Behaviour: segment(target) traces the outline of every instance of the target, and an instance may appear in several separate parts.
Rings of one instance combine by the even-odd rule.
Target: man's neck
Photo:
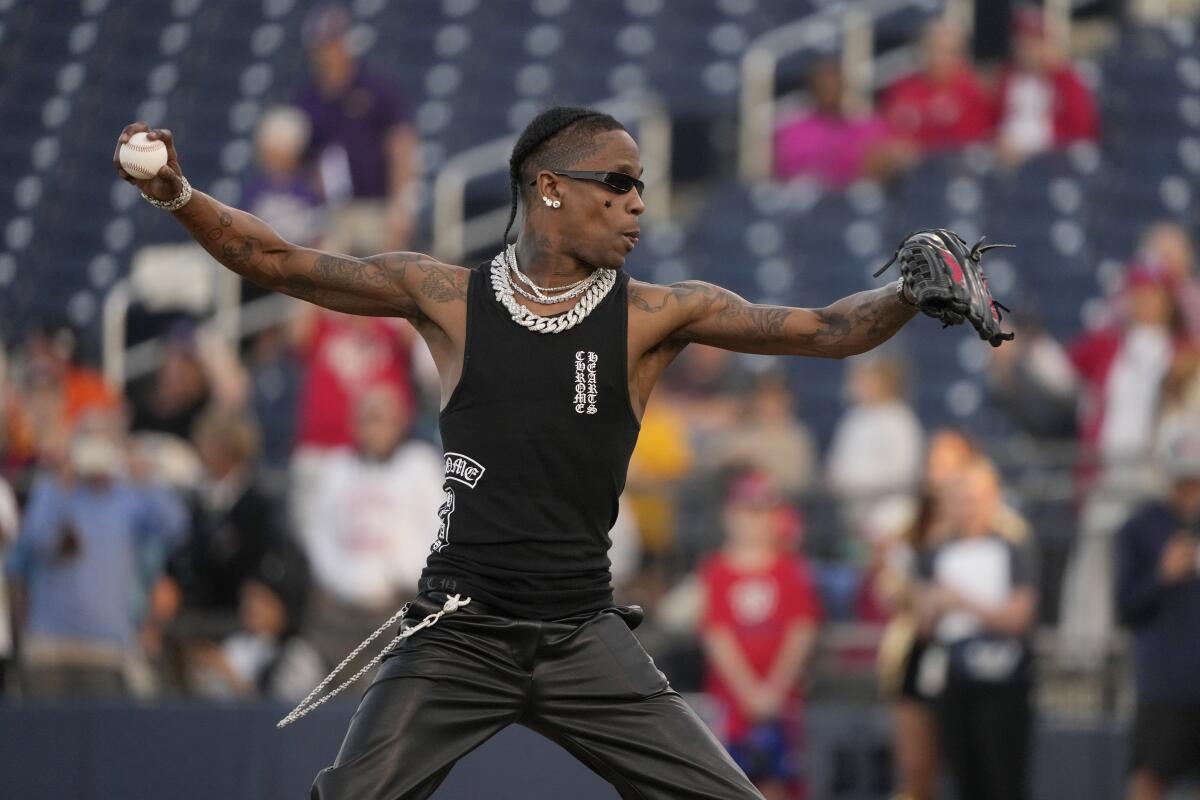
[[[539,286],[546,288],[568,285],[587,277],[595,269],[574,258],[556,251],[553,240],[547,234],[530,231],[524,231],[516,245],[516,253],[519,269],[531,280]]]

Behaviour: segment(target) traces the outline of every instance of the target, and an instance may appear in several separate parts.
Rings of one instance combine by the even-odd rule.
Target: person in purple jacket
[[[304,23],[302,34],[312,67],[312,80],[301,87],[293,102],[308,115],[312,128],[305,159],[316,169],[323,194],[333,208],[327,247],[359,256],[409,247],[413,227],[414,161],[417,139],[407,102],[392,83],[359,63],[349,41],[351,16],[341,6],[324,6],[313,11]]]
[[[1131,517],[1117,535],[1117,605],[1120,620],[1133,632],[1137,709],[1131,736],[1131,777],[1128,800],[1158,800],[1165,797],[1172,783],[1183,777],[1200,775],[1200,425],[1190,421],[1163,432],[1162,465],[1173,486],[1167,499],[1146,504]]]

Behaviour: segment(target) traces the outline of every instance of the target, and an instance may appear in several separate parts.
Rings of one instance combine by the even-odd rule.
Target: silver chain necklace
[[[518,268],[514,245],[509,245],[504,252],[510,274],[510,280],[514,289],[517,293],[533,302],[544,305],[551,305],[575,298],[586,291],[599,277],[599,270],[594,271],[586,277],[574,283],[560,287],[542,287],[537,285]],[[530,288],[525,288],[522,283]]]
[[[590,281],[587,286],[582,288],[580,298],[573,308],[562,314],[548,317],[535,314],[516,300],[514,296],[515,286],[510,277],[510,267],[516,264],[511,245],[492,259],[490,270],[490,279],[496,298],[508,311],[514,322],[532,331],[543,333],[558,333],[573,328],[585,319],[608,293],[616,282],[616,270],[599,268],[585,281]],[[567,297],[553,301],[560,302]]]

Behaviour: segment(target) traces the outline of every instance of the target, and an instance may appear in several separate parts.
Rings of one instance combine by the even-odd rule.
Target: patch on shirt
[[[576,413],[581,414],[593,415],[597,413],[597,401],[598,397],[597,376],[598,354],[591,351],[578,350],[575,354],[575,380],[574,409]]]
[[[456,498],[452,487],[446,486],[444,490],[444,497],[438,511],[440,525],[436,540],[431,546],[432,551],[439,552],[449,544],[448,536],[450,517],[456,507]]]
[[[475,487],[486,470],[484,466],[475,460],[465,455],[453,452],[445,452],[445,474],[446,480],[453,480],[466,485],[471,488]]]

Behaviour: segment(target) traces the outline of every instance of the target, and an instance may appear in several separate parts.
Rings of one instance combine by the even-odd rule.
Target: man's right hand
[[[1194,575],[1196,571],[1197,559],[1197,543],[1195,538],[1185,532],[1179,532],[1170,538],[1164,547],[1161,557],[1159,571],[1162,582],[1168,584],[1176,584]]]
[[[125,127],[118,139],[113,158],[113,162],[119,176],[148,196],[160,201],[169,201],[177,198],[182,190],[182,173],[174,145],[171,131],[164,129],[151,129],[146,123],[136,122]],[[119,157],[121,147],[137,132],[146,132],[148,139],[163,141],[166,146],[168,158],[166,165],[160,169],[156,176],[149,179],[136,179],[122,168]]]

